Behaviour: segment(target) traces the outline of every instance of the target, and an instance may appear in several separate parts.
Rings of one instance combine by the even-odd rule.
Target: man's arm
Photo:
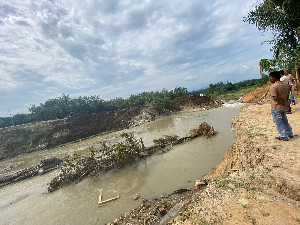
[[[281,105],[288,106],[290,106],[290,103],[288,101],[284,101],[276,96],[271,96],[273,100]]]
[[[278,97],[278,93],[277,93],[278,91],[276,87],[275,86],[271,86],[270,90],[271,98],[276,102],[281,105],[288,106],[291,104],[287,101],[289,100],[286,101],[279,98]]]

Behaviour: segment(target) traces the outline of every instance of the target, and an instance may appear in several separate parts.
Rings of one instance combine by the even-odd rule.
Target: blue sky
[[[220,81],[236,82],[260,77],[258,63],[261,58],[271,58],[270,46],[260,44],[269,38],[264,36],[254,27],[242,21],[249,11],[254,8],[256,0],[192,0],[186,1],[178,0],[70,0],[0,0],[0,116],[9,116],[9,110],[12,115],[19,113],[29,113],[28,108],[34,104],[38,105],[50,98],[60,97],[62,93],[69,94],[71,98],[82,96],[98,95],[105,100],[117,97],[125,97],[145,91],[160,91],[164,88],[170,90],[176,87],[185,87],[189,90],[197,90]]]

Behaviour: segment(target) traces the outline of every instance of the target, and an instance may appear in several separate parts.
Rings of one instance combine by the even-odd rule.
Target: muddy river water
[[[241,104],[226,104],[219,108],[204,111],[190,112],[182,112],[159,119],[125,131],[133,133],[135,137],[142,138],[146,147],[153,145],[152,140],[168,135],[186,136],[191,129],[195,128],[204,121],[212,124],[218,135],[208,139],[204,137],[197,138],[176,146],[166,153],[162,152],[142,159],[120,170],[115,169],[105,173],[100,173],[98,177],[89,177],[78,183],[64,187],[50,194],[46,193],[47,185],[53,177],[57,175],[58,170],[5,186],[0,188],[0,224],[20,224],[24,225],[31,224],[103,224],[111,222],[140,205],[143,198],[151,200],[171,193],[181,188],[192,188],[196,180],[211,172],[220,161],[235,139],[230,124],[231,119],[239,112]],[[76,152],[85,152],[87,148],[93,146],[97,148],[101,142],[114,143],[118,141],[122,131],[104,135],[100,135],[84,141],[55,148],[31,153],[0,162],[0,175],[2,176],[8,172],[2,169],[12,165],[19,165],[12,169],[16,170],[38,164],[42,159],[54,157],[62,157],[66,155],[71,155]],[[120,198],[112,203],[101,207],[97,206],[100,188],[103,192],[102,200],[115,197],[119,191]],[[134,194],[139,194],[140,198],[133,201]]]

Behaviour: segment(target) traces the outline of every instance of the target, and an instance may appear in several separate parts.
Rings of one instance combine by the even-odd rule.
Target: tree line
[[[206,88],[199,90],[191,92],[189,93],[194,94],[202,94],[206,96],[214,97],[230,93],[236,92],[252,87],[259,87],[266,83],[266,80],[262,79],[252,79],[250,80],[242,81],[237,83],[225,82],[219,82],[214,84],[210,84],[208,88]]]
[[[118,98],[105,101],[98,96],[87,96],[75,98],[70,98],[70,95],[63,94],[60,97],[49,99],[46,102],[39,105],[32,105],[29,109],[30,114],[17,114],[11,117],[0,117],[0,128],[16,125],[34,122],[43,121],[66,118],[67,117],[74,113],[96,113],[104,111],[110,111],[139,106],[150,105],[153,109],[161,110],[169,108],[172,100],[188,93],[186,88],[178,87],[173,90],[169,91],[166,88],[161,91],[152,92],[143,92],[139,94],[134,94],[127,98],[116,97]]]
[[[46,102],[39,105],[32,105],[29,109],[30,114],[17,114],[11,117],[0,117],[0,128],[22,124],[66,118],[74,113],[96,113],[104,111],[109,111],[122,109],[132,107],[148,105],[154,109],[159,110],[169,109],[171,105],[171,101],[183,95],[190,94],[195,95],[202,94],[206,96],[214,97],[228,93],[238,91],[246,88],[262,86],[266,81],[262,79],[253,79],[236,83],[226,82],[219,82],[214,84],[210,84],[208,88],[188,92],[186,88],[182,87],[178,87],[173,90],[169,91],[166,88],[161,91],[152,92],[143,92],[139,94],[134,94],[127,98],[116,97],[118,98],[105,101],[98,96],[87,96],[75,98],[70,98],[70,95],[62,94],[60,97],[49,99]]]

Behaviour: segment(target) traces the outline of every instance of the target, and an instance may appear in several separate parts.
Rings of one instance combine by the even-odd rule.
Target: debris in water
[[[90,150],[90,154],[86,156],[81,156],[77,159],[67,160],[62,163],[61,170],[58,176],[53,178],[49,184],[48,192],[54,191],[77,180],[80,180],[89,175],[96,175],[101,171],[105,171],[114,167],[121,167],[137,159],[150,155],[159,150],[169,150],[173,146],[203,135],[210,137],[215,135],[216,133],[213,127],[207,123],[204,122],[191,131],[191,135],[180,138],[176,135],[170,136],[166,136],[157,140],[153,140],[154,145],[149,147],[145,147],[142,139],[135,139],[132,134],[123,133],[122,136],[125,140],[108,147],[105,143],[102,143],[101,149],[97,150],[91,146]]]
[[[135,194],[133,198],[134,200],[138,200],[139,196],[138,194]]]
[[[64,159],[60,159],[55,157],[53,158],[45,159],[41,161],[40,160],[40,164],[31,166],[13,173],[0,177],[0,187],[25,179],[38,175],[41,175],[51,171],[55,169],[62,163]]]
[[[208,123],[205,122],[201,124],[196,128],[191,130],[191,134],[192,136],[196,135],[194,136],[199,136],[204,135],[208,137],[214,136],[216,133],[212,125],[211,127]]]
[[[102,188],[100,191],[98,204],[99,208],[101,206],[103,206],[112,202],[118,199],[119,199],[119,192],[117,192],[117,196],[113,198],[112,198],[102,201]]]

